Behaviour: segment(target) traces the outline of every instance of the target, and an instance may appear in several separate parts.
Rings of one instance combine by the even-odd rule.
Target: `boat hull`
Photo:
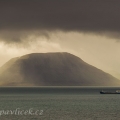
[[[106,92],[100,91],[100,94],[120,94],[120,93],[114,92]]]

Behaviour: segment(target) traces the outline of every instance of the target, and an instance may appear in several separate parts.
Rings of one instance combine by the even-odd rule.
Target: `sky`
[[[39,52],[37,53],[56,52],[68,52],[73,54],[79,57],[88,63],[120,79],[120,21],[120,17],[119,13],[120,9],[120,1],[118,0],[75,0],[29,0],[31,1],[25,0],[0,0],[0,67],[13,57],[17,57],[25,54]]]

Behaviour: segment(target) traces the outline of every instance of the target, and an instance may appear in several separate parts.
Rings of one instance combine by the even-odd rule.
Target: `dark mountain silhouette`
[[[59,53],[34,53],[15,58],[14,58],[9,61],[4,65],[0,68],[0,85],[3,86],[118,86],[120,85],[120,81],[109,74],[104,72],[103,71],[88,64],[78,57],[66,52],[61,53],[57,52]]]

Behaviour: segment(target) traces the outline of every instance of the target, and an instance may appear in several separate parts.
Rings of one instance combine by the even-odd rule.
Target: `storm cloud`
[[[1,66],[10,59],[16,57],[31,53],[35,53],[58,52],[68,52],[75,55],[79,57],[88,63],[115,76],[120,79],[120,68],[119,64],[120,58],[120,15],[119,16],[120,8],[120,0],[0,0],[0,59],[0,66]]]
[[[120,17],[119,13],[120,9],[120,1],[118,0],[88,0],[71,0],[67,1],[63,0],[29,0],[31,1],[26,0],[22,1],[18,0],[0,0],[0,37],[6,39],[8,39],[4,37],[8,36],[8,38],[11,38],[10,41],[14,40],[15,41],[20,41],[21,39],[24,35],[28,35],[29,32],[23,32],[26,31],[32,31],[30,32],[37,31],[54,31],[58,30],[63,31],[71,31],[84,32],[86,33],[91,32],[99,34],[106,34],[106,32],[108,36],[112,34],[108,34],[110,33],[114,34],[111,36],[115,37],[119,37],[120,27]],[[8,31],[13,31],[15,35]]]

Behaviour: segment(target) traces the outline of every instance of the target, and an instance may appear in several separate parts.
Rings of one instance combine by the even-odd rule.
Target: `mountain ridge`
[[[120,80],[119,80],[111,75],[85,62],[80,58],[76,56],[66,52],[58,52],[54,53],[33,53],[14,58],[9,61],[0,68],[0,85],[3,86],[119,86],[120,84]]]

